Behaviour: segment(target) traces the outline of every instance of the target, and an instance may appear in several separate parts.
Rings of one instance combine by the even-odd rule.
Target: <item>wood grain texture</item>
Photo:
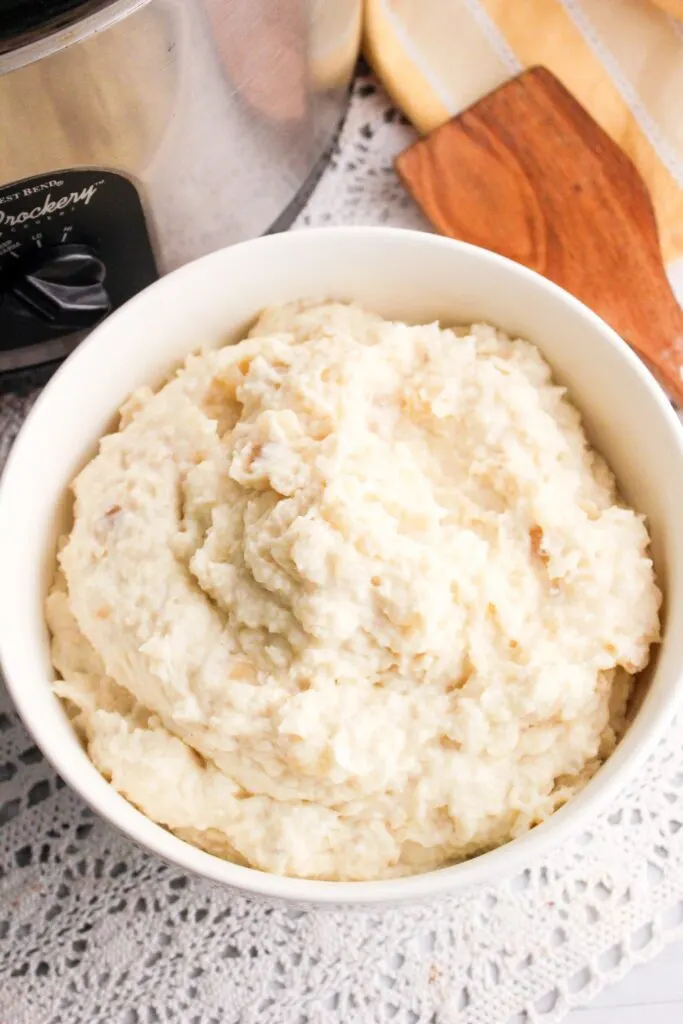
[[[396,167],[405,184],[430,221],[441,233],[477,244],[525,264],[566,288],[609,322],[648,363],[675,398],[683,404],[683,313],[671,290],[662,261],[654,212],[646,187],[632,162],[549,71],[532,67],[400,154]]]
[[[683,0],[652,0],[657,6],[671,16],[675,18],[683,20]]]

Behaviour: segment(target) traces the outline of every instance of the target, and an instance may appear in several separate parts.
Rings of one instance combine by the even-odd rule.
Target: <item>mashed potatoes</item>
[[[131,803],[176,834],[220,856],[276,873],[332,879],[370,879],[428,870],[498,846],[544,819],[582,787],[616,745],[635,673],[645,665],[658,632],[659,602],[643,521],[619,501],[610,470],[588,446],[579,419],[535,347],[480,324],[464,332],[389,322],[352,306],[307,303],[266,311],[242,343],[196,355],[157,394],[142,389],[123,408],[120,426],[74,482],[74,526],[61,547],[57,577],[47,603],[59,695],[67,700],[94,764]]]

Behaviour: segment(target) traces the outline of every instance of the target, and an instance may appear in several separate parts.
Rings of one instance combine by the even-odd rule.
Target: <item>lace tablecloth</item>
[[[271,909],[182,874],[141,851],[96,818],[50,769],[24,731],[0,685],[0,1024],[372,1024],[525,1024],[556,1021],[636,963],[652,957],[665,942],[683,936],[683,747],[676,726],[610,814],[559,853],[498,887],[420,907],[384,912],[308,912]],[[368,78],[360,78],[338,152],[297,226],[337,223],[381,223],[426,228],[392,172],[391,157],[410,141],[413,134]],[[30,385],[0,398],[0,459],[4,456],[36,392]]]

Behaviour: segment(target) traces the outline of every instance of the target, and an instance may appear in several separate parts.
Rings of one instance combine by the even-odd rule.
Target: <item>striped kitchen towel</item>
[[[669,12],[683,11],[683,0],[365,0],[365,48],[367,57],[399,107],[421,132],[428,132],[524,68],[539,64],[550,69],[633,159],[650,190],[658,220],[663,253],[679,295],[683,297],[683,23]]]

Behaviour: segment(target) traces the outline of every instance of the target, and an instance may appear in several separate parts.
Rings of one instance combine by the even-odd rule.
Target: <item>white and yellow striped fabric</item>
[[[683,23],[669,12],[683,11],[683,0],[365,0],[365,47],[367,57],[399,107],[421,132],[428,132],[524,68],[539,64],[550,69],[633,159],[651,192],[658,219],[662,249],[676,284],[683,283]]]

